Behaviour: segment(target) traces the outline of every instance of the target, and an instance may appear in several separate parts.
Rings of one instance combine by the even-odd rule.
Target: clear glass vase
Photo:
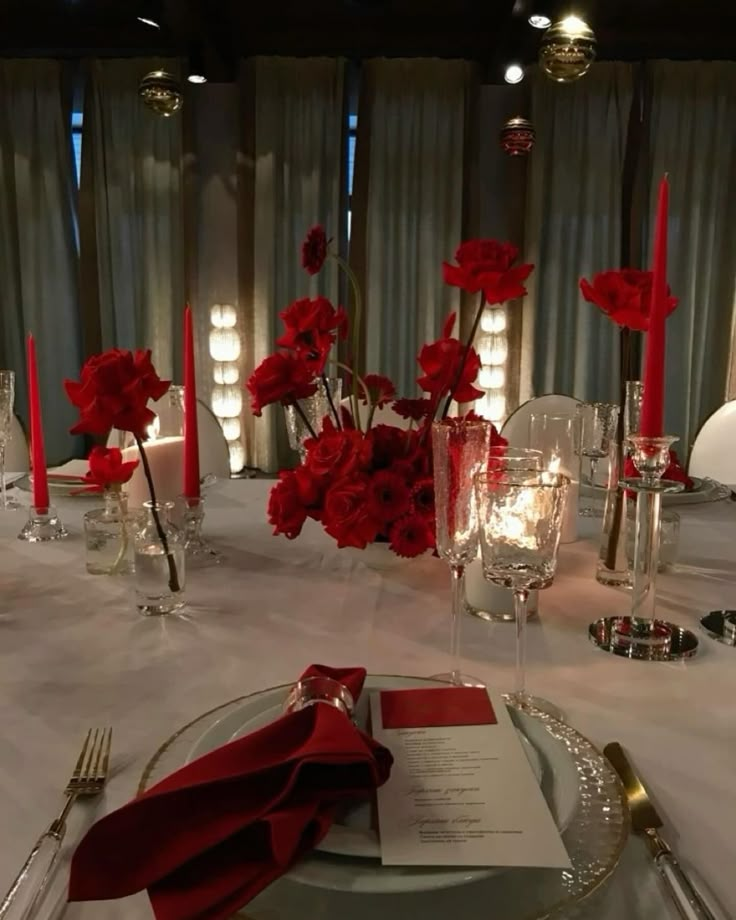
[[[602,526],[601,541],[596,573],[596,580],[603,585],[622,588],[631,588],[632,578],[627,555],[627,529],[629,500],[625,490],[620,483],[623,472],[624,457],[619,444],[611,443],[609,454],[609,473]]]
[[[127,507],[127,496],[122,492],[107,488],[103,494],[104,507],[89,511],[84,516],[84,525],[86,545],[86,569],[91,574],[120,575],[130,575],[134,568],[134,542],[137,517],[129,513]]]
[[[185,602],[185,554],[183,537],[179,529],[169,519],[174,504],[170,502],[147,502],[144,506],[144,512],[135,539],[135,568],[136,604],[141,613],[154,616],[170,614],[182,609]]]
[[[301,462],[305,461],[306,453],[303,446],[305,441],[312,437],[312,431],[319,434],[321,430],[323,419],[328,415],[335,423],[335,412],[339,413],[342,390],[342,381],[338,378],[326,378],[319,381],[317,390],[313,396],[299,400],[299,409],[292,405],[284,407],[288,435],[290,447],[299,453]]]

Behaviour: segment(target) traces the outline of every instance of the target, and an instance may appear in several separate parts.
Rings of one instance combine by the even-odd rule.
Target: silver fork
[[[64,791],[67,799],[61,812],[37,842],[10,888],[0,904],[0,920],[26,920],[34,915],[41,902],[53,868],[56,862],[66,830],[66,819],[77,798],[81,796],[95,796],[103,791],[108,773],[111,745],[112,729],[89,729],[73,772]]]

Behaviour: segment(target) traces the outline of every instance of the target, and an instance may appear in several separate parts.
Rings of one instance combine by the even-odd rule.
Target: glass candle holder
[[[137,608],[145,615],[167,615],[180,610],[185,604],[185,553],[181,532],[171,523],[170,514],[174,503],[164,502],[147,502],[144,506],[144,515],[135,539],[135,579]]]
[[[658,568],[658,572],[665,572],[676,563],[679,552],[680,516],[676,512],[669,510],[663,510],[661,514],[661,535]],[[635,512],[631,508],[628,513],[627,540],[627,558],[630,567],[633,571],[634,559],[634,534]]]
[[[202,533],[202,528],[205,515],[205,497],[188,497],[181,495],[177,502],[178,519],[181,527],[184,544],[184,549],[187,556],[188,563],[196,565],[219,564],[222,560],[222,555],[207,542]]]
[[[18,539],[31,543],[52,541],[65,538],[68,534],[61,521],[55,507],[51,506],[43,507],[31,506],[29,510],[29,517],[24,527],[18,535]]]
[[[321,676],[315,676],[298,681],[291,689],[284,705],[284,712],[288,713],[295,712],[319,703],[335,707],[352,719],[354,712],[355,705],[353,697],[349,689],[333,678]]]

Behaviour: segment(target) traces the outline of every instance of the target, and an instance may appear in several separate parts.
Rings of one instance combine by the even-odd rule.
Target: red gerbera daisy
[[[431,400],[427,398],[400,398],[394,402],[392,407],[395,412],[403,418],[418,421],[422,420],[428,416],[432,405]]]
[[[328,246],[328,240],[324,228],[320,225],[315,225],[308,232],[302,245],[302,256],[301,260],[303,268],[311,275],[319,273],[323,266],[327,256]]]
[[[420,514],[406,514],[392,525],[390,532],[390,549],[399,556],[410,558],[421,554],[431,547],[434,543],[431,530],[426,521]]]
[[[388,469],[379,471],[371,478],[368,489],[368,511],[373,517],[385,523],[396,520],[408,511],[411,505],[411,493],[404,480],[397,474]]]
[[[433,479],[430,477],[420,479],[416,482],[412,490],[412,507],[415,512],[430,521],[434,521],[435,509],[435,496]]]
[[[396,391],[393,383],[388,377],[377,374],[367,374],[362,379],[367,391],[367,397],[364,389],[360,386],[360,398],[363,403],[370,401],[370,406],[382,407],[393,399]]]

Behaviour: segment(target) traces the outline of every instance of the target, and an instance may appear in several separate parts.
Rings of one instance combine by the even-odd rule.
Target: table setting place
[[[192,310],[183,310],[183,388],[159,377],[148,351],[111,350],[91,357],[63,389],[79,415],[70,433],[95,440],[88,457],[47,471],[34,337],[27,338],[30,471],[4,471],[13,418],[14,372],[0,371],[2,654],[0,789],[6,821],[0,829],[0,920],[58,917],[188,920],[403,917],[529,920],[556,918],[726,920],[736,912],[733,772],[736,615],[728,609],[733,590],[730,486],[685,472],[663,427],[665,320],[677,304],[667,285],[667,178],[659,188],[652,272],[605,272],[581,284],[582,294],[622,328],[622,373],[619,405],[546,396],[520,406],[500,432],[473,405],[484,394],[473,384],[483,364],[472,342],[490,310],[523,295],[532,265],[516,265],[517,249],[494,240],[465,241],[443,269],[445,283],[480,298],[468,339],[454,337],[455,314],[418,356],[420,398],[398,397],[392,381],[331,358],[341,339],[360,355],[360,296],[353,286],[353,316],[322,297],[295,301],[280,314],[284,334],[245,384],[256,417],[280,404],[297,461],[274,479],[228,479],[214,469],[198,418]],[[311,276],[335,258],[323,227],[314,227],[303,244],[302,263]],[[644,332],[643,380],[635,380],[629,339]]]

